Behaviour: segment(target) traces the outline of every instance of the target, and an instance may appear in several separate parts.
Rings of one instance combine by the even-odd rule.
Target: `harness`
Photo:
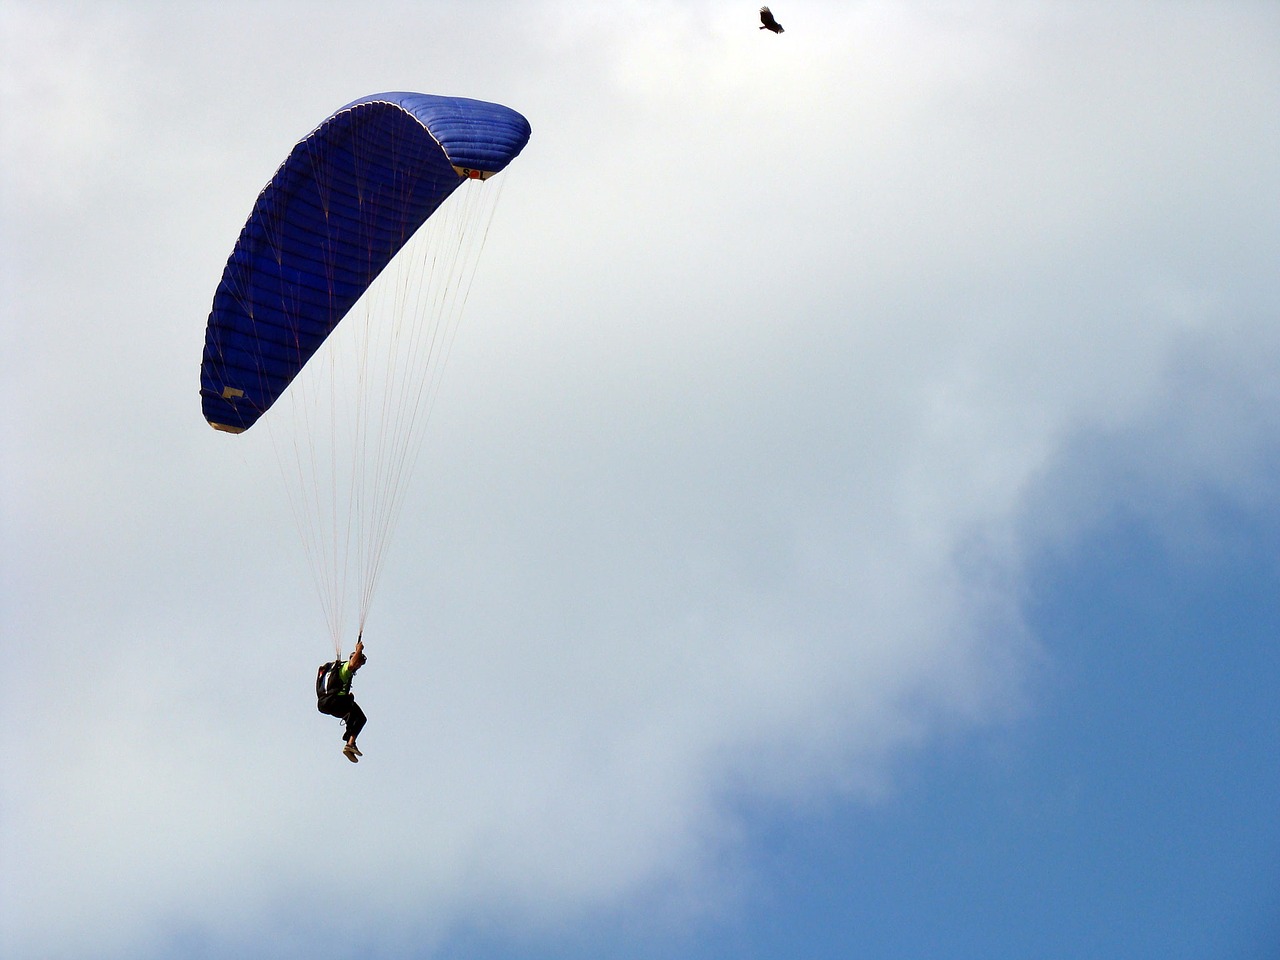
[[[341,677],[341,666],[347,661],[337,660],[323,664],[318,668],[316,682],[316,693],[318,701],[329,697],[349,692],[349,683],[343,684]]]

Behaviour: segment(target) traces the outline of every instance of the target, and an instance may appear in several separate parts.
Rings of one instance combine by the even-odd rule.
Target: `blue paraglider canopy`
[[[228,261],[216,291],[206,333],[200,388],[204,417],[215,428],[236,434],[249,428],[276,401],[340,321],[414,233],[463,181],[486,178],[504,169],[521,151],[531,135],[527,119],[505,106],[475,100],[400,92],[367,96],[342,107],[299,142],[258,197]]]

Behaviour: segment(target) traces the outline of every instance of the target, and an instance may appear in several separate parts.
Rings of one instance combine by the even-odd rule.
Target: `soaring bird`
[[[777,22],[768,6],[760,7],[760,17],[762,25],[759,29],[763,30],[767,29],[776,34],[781,34],[785,29]]]

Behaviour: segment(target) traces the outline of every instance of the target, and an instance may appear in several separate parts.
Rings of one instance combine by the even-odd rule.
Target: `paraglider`
[[[300,141],[259,196],[225,268],[208,322],[200,388],[205,419],[217,429],[237,434],[251,427],[280,395],[368,287],[423,222],[467,179],[486,179],[505,168],[526,144],[531,131],[525,118],[509,108],[479,101],[408,93],[391,93],[366,97],[344,106]]]
[[[324,664],[318,669],[316,681],[317,707],[319,712],[342,719],[344,726],[342,753],[354,764],[363,754],[357,746],[357,738],[367,722],[367,718],[351,693],[352,680],[357,672],[367,661],[361,636],[350,656],[345,662],[341,659]]]
[[[223,271],[208,320],[200,376],[200,394],[204,419],[217,430],[239,435],[266,421],[339,661],[351,595],[358,599],[357,626],[361,636],[430,408],[499,191],[483,184],[518,156],[530,137],[530,125],[520,113],[498,104],[463,98],[396,91],[364,97],[340,108],[299,141],[258,196]],[[348,714],[348,745],[352,748],[364,715]]]

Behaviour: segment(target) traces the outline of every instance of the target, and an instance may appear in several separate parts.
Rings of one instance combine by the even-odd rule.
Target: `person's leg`
[[[352,699],[346,719],[346,730],[348,742],[354,744],[359,734],[367,722],[367,718],[356,702]]]

